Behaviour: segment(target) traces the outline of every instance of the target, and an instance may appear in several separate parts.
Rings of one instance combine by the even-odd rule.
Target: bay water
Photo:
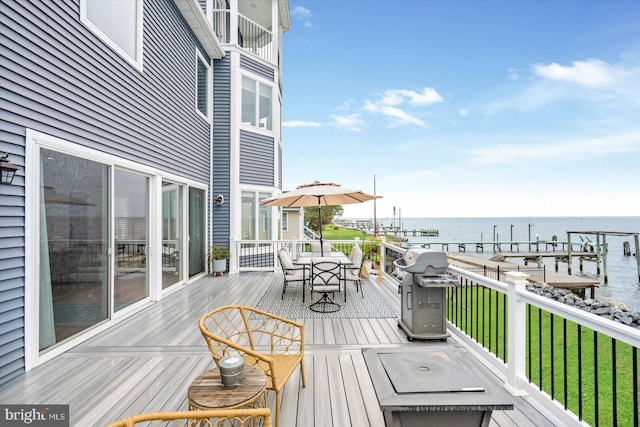
[[[613,232],[640,233],[640,217],[613,217],[549,217],[445,218],[378,218],[378,224],[384,226],[398,226],[405,230],[436,229],[440,232],[437,237],[414,236],[409,232],[406,237],[410,243],[437,243],[480,242],[491,243],[495,240],[499,242],[508,242],[551,241],[555,235],[558,241],[567,242],[567,232]],[[631,310],[640,311],[640,286],[639,275],[636,259],[633,255],[636,251],[634,236],[606,236],[608,250],[607,259],[608,283],[604,285],[603,270],[601,265],[601,275],[598,277],[595,262],[584,262],[583,272],[579,272],[579,259],[573,258],[572,273],[586,277],[600,279],[601,285],[596,290],[596,297],[606,301],[614,301],[623,303]],[[581,242],[580,237],[596,242],[596,236],[587,234],[572,234],[571,238],[572,242]],[[492,244],[484,244],[484,252],[478,252],[477,255],[489,258],[494,255]],[[547,271],[555,271],[555,263],[553,258],[545,256],[544,261]],[[632,256],[623,256],[623,246],[625,241],[630,243]],[[567,263],[559,263],[559,273],[568,273]],[[470,254],[476,254],[474,245],[468,245],[466,251]],[[520,252],[527,252],[530,248],[525,244],[520,244]],[[458,244],[449,246],[449,251],[458,251]],[[502,252],[510,251],[509,245],[502,244]],[[510,262],[523,263],[522,259],[512,258]],[[544,251],[544,245],[540,245],[540,250]],[[441,249],[438,245],[432,249]]]

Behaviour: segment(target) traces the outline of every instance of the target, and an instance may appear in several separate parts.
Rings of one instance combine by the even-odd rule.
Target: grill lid
[[[406,251],[403,257],[395,261],[394,262],[394,266],[402,272],[413,273],[417,273],[425,275],[435,275],[444,274],[448,266],[447,256],[445,252],[431,250],[424,248],[414,248]]]

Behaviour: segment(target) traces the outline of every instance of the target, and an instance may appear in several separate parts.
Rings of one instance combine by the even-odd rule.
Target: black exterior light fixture
[[[8,161],[8,155],[6,152],[5,155],[0,158],[0,184],[11,184],[18,168],[14,165]]]

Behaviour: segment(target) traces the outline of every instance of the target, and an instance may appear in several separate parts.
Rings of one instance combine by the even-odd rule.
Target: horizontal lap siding
[[[211,190],[214,197],[220,194],[229,202],[219,206],[212,206],[212,242],[218,244],[227,244],[230,234],[230,192],[231,184],[230,180],[231,170],[231,55],[227,54],[224,58],[214,61],[213,114],[213,166]]]
[[[18,126],[13,128],[24,138],[24,128],[31,128],[85,146],[196,180],[206,182],[208,177],[209,123],[197,114],[195,107],[195,54],[197,43],[171,0],[144,3],[144,72],[140,72],[113,51],[79,21],[79,6],[73,3],[53,2],[8,2],[3,9],[3,120]]]
[[[264,64],[245,55],[240,55],[240,68],[250,71],[270,81],[274,81],[275,72],[273,68]]]
[[[138,71],[80,22],[78,1],[53,0],[40,2],[16,0],[2,0],[0,31],[2,39],[0,48],[1,60],[0,150],[10,154],[10,161],[20,167],[13,184],[0,186],[0,370],[0,384],[24,371],[24,352],[25,178],[25,141],[26,129],[33,129],[80,145],[204,183],[209,181],[210,124],[197,113],[195,105],[195,69],[196,47],[206,56],[172,0],[144,1],[143,72]]]
[[[274,138],[241,130],[240,135],[240,183],[269,186],[274,186]]]

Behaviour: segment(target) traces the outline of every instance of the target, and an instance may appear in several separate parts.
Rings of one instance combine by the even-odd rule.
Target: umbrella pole
[[[318,212],[319,230],[321,249],[321,257],[323,257],[323,241],[322,228],[323,228],[321,212],[321,206],[320,197],[318,197]]]

